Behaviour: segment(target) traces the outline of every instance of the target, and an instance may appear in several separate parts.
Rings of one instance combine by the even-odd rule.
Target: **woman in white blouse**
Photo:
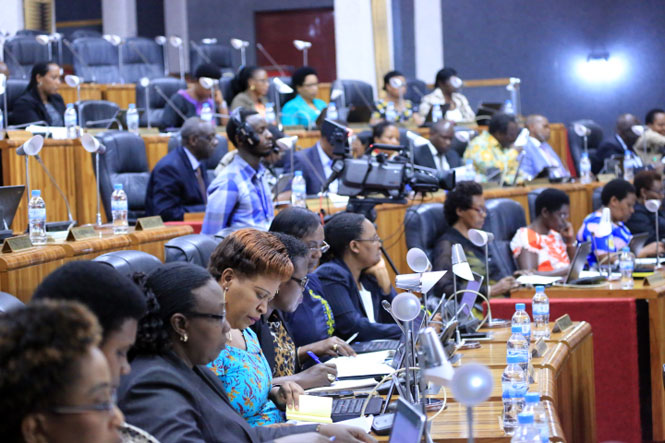
[[[435,83],[435,88],[433,92],[423,97],[421,104],[419,106],[419,113],[422,117],[426,117],[434,105],[448,105],[448,109],[443,118],[457,123],[462,122],[475,122],[475,113],[471,108],[467,99],[464,95],[458,92],[464,82],[457,76],[456,70],[452,68],[443,68],[437,72]]]

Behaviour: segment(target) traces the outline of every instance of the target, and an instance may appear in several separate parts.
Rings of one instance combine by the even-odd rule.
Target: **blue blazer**
[[[382,308],[381,303],[384,300],[392,301],[396,293],[392,288],[390,294],[384,296],[377,282],[372,276],[361,274],[360,280],[363,287],[371,293],[376,323],[371,323],[368,319],[360,298],[360,294],[350,270],[342,260],[335,259],[322,265],[315,272],[321,283],[323,290],[323,294],[330,304],[334,314],[336,335],[345,340],[358,331],[357,341],[368,341],[376,339],[391,339],[400,338],[402,334],[400,327],[396,324],[390,315]]]
[[[321,192],[323,186],[327,178],[324,172],[320,157],[318,152],[317,145],[313,146],[297,152],[294,155],[294,170],[301,170],[306,181],[307,195],[315,195]],[[290,165],[288,154],[284,156],[285,172],[290,172],[291,165]]]
[[[200,190],[195,173],[192,169],[191,164],[183,147],[180,146],[170,152],[159,161],[151,173],[146,193],[145,207],[147,215],[160,215],[164,221],[183,221],[185,212],[205,212],[204,197]],[[209,183],[206,165],[202,161],[201,166],[203,170],[202,174],[207,190]]]
[[[550,165],[540,149],[547,150],[549,154],[558,160],[558,166],[565,171],[565,168],[561,160],[548,143],[544,142],[540,145],[540,148],[536,147],[530,139],[524,147],[525,156],[522,162],[520,169],[524,172],[533,177],[536,177],[544,168]]]

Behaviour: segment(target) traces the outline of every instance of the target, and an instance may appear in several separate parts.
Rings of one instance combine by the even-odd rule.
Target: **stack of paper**
[[[324,423],[332,423],[332,417],[331,419],[333,398],[331,397],[320,397],[303,394],[299,396],[299,406],[298,410],[287,407],[286,412],[286,416],[287,420],[291,420],[307,422]]]
[[[306,390],[307,393],[314,392],[324,392],[328,391],[349,390],[371,387],[375,386],[378,382],[373,378],[364,378],[362,379],[356,379],[338,380],[332,383],[332,385],[323,387],[313,388]]]
[[[365,377],[381,376],[394,373],[395,369],[387,363],[390,361],[394,351],[380,351],[368,353],[360,354],[354,357],[338,357],[330,360],[327,362],[336,364],[338,378]]]

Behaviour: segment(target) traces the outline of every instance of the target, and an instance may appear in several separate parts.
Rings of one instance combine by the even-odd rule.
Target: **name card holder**
[[[562,332],[564,331],[573,325],[572,321],[569,316],[568,314],[565,314],[557,319],[556,318],[555,324],[552,330],[552,332]]]
[[[33,247],[29,235],[24,235],[22,236],[10,237],[5,239],[2,248],[2,252],[5,253],[15,252]]]
[[[660,270],[655,270],[654,273],[646,277],[643,283],[644,286],[656,286],[661,285],[665,283],[665,273],[664,271],[659,269]]]
[[[140,231],[161,228],[165,226],[161,217],[162,216],[151,216],[149,217],[145,217],[137,219],[137,222],[135,227],[135,231]]]
[[[544,338],[539,338],[534,345],[534,347],[532,351],[532,357],[537,358],[544,356],[545,353],[547,349],[547,344]]]
[[[76,241],[83,240],[91,238],[95,238],[99,236],[92,226],[81,226],[79,227],[75,227],[70,229],[65,240],[70,241]]]

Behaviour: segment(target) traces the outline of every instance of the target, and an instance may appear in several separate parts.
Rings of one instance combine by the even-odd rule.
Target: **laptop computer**
[[[422,438],[426,421],[425,415],[416,406],[412,405],[400,398],[398,402],[390,436],[389,443],[419,443]]]
[[[404,336],[402,336],[401,340],[391,339],[380,339],[363,342],[357,342],[351,345],[356,353],[365,353],[389,350],[397,350],[404,341]],[[422,308],[418,316],[411,324],[413,336],[416,337],[419,331],[423,325],[426,319],[426,312]]]
[[[634,234],[631,239],[628,245],[632,253],[636,256],[645,245],[649,235],[648,231],[643,233]]]
[[[579,244],[572,261],[564,284],[575,285],[593,284],[605,280],[605,277],[601,276],[588,277],[580,278],[580,274],[587,262],[587,258],[591,250],[591,241],[587,241]]]
[[[332,408],[331,418],[333,422],[337,422],[360,417],[362,409],[367,397],[355,397],[353,398],[334,398]],[[383,399],[380,397],[372,397],[369,402],[365,411],[365,415],[376,415],[380,414],[383,403]]]
[[[13,186],[4,186],[0,187],[0,230],[10,230],[14,218],[18,207],[21,201],[25,189],[25,185],[17,185]]]

